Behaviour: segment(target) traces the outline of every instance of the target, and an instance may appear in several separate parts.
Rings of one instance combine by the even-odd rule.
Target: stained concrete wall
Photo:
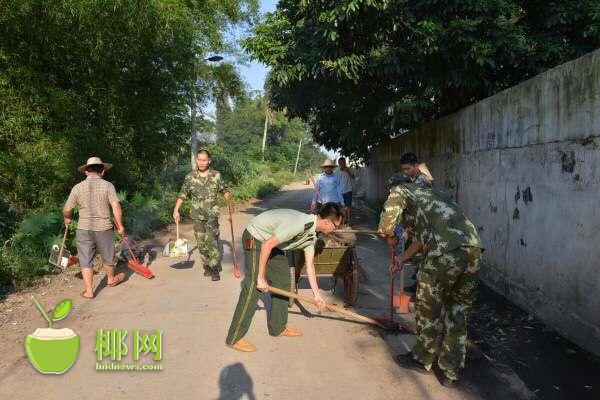
[[[403,152],[412,151],[428,164],[436,180],[434,184],[452,193],[478,228],[486,249],[481,277],[490,286],[525,309],[533,313],[574,342],[600,356],[600,50],[567,63],[501,93],[400,137],[376,149],[371,165],[367,169],[367,199],[378,202],[385,198],[385,180],[394,171],[399,170],[399,157]]]

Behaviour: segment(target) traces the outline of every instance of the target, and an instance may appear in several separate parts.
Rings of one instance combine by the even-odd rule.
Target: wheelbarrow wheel
[[[354,269],[344,277],[344,284],[345,300],[347,304],[352,305],[356,303],[358,296],[358,274],[356,269]]]
[[[359,283],[358,274],[358,266],[356,262],[356,258],[353,258],[351,268],[349,272],[344,276],[344,291],[345,299],[346,303],[350,305],[354,305],[358,298],[358,287]]]

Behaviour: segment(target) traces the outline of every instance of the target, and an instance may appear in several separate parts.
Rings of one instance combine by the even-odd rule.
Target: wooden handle
[[[176,225],[176,240],[179,240],[179,221],[177,220],[175,221]]]
[[[393,322],[394,314],[394,306],[393,302],[394,290],[394,281],[395,275],[393,272],[390,272],[390,285],[389,283],[390,288],[389,301],[389,320]],[[396,257],[395,250],[394,246],[390,246],[391,253],[390,256],[390,265],[389,269],[391,271],[392,267],[396,265]]]
[[[64,247],[66,240],[66,239],[68,232],[68,226],[65,226],[65,229],[59,252],[58,257],[58,266],[62,268],[62,256],[64,251]]]
[[[402,266],[402,268],[400,271],[400,297],[402,298],[404,295],[404,283],[405,285],[404,276],[404,266]]]
[[[357,313],[355,313],[344,308],[326,303],[326,306],[328,310],[338,313],[353,319],[359,321],[378,326],[378,327],[385,328],[382,324],[375,320]],[[269,287],[269,292],[310,303],[317,306],[317,302],[313,298],[293,293],[274,287]]]
[[[230,226],[231,236],[232,258],[234,270],[234,275],[237,279],[241,277],[241,272],[237,261],[234,232],[233,223],[233,208],[230,199],[227,199],[229,215]]]
[[[338,229],[334,231],[333,234],[338,233],[345,233],[364,234],[380,234],[382,233],[376,230],[360,230],[362,229],[357,230],[349,229]]]
[[[321,202],[321,197],[319,189],[311,173],[308,178],[315,188],[317,195],[317,201],[320,202]]]
[[[133,259],[135,262],[139,264],[139,262],[132,249],[128,241],[124,235],[122,238],[122,240],[125,244],[128,251],[130,255]]]

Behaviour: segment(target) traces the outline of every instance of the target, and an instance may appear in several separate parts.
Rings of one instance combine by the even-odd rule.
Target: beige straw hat
[[[110,163],[105,163],[98,157],[89,157],[85,165],[78,167],[78,170],[83,173],[88,166],[93,165],[104,165],[104,170],[106,171],[110,169],[113,165]]]
[[[337,164],[333,161],[327,158],[321,166],[322,167],[337,167]]]

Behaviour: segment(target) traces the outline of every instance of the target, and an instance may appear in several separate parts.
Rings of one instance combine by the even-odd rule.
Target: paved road
[[[258,352],[249,354],[239,353],[225,347],[224,340],[237,299],[240,281],[233,278],[227,220],[222,214],[221,232],[225,250],[223,279],[217,284],[202,276],[202,269],[198,262],[177,264],[171,259],[159,257],[150,265],[158,277],[150,281],[134,274],[123,284],[114,288],[102,288],[93,302],[79,299],[80,281],[60,287],[50,285],[40,297],[49,306],[62,297],[71,297],[75,303],[73,313],[56,327],[70,327],[80,335],[80,350],[75,365],[66,373],[59,376],[42,375],[32,368],[23,353],[23,336],[45,325],[32,306],[25,308],[14,329],[1,329],[0,341],[3,345],[0,366],[0,399],[110,399],[133,398],[156,399],[319,399],[336,398],[359,399],[468,399],[481,397],[470,390],[448,390],[440,386],[435,376],[406,371],[396,365],[391,356],[407,349],[412,340],[411,336],[382,333],[363,325],[341,320],[333,314],[307,317],[295,305],[291,312],[289,324],[302,330],[305,336],[298,338],[273,338],[268,336],[264,308],[258,311],[247,338],[259,348]],[[135,329],[163,331],[161,372],[95,371],[95,331],[99,329],[127,329],[130,333]],[[358,310],[372,315],[384,313],[387,300],[386,285],[387,251],[385,245],[372,236],[360,239],[359,256],[370,281],[361,285]],[[285,207],[303,210],[307,208],[310,192],[307,186],[295,183],[268,200],[251,203],[236,212],[238,240],[243,226],[254,215],[267,208]],[[163,243],[174,234],[170,231],[158,234],[154,243]],[[191,225],[183,225],[183,235],[192,240]],[[363,213],[356,226],[370,226]],[[328,301],[341,304],[341,300],[328,292]],[[131,352],[122,362],[131,363]],[[141,361],[152,363],[148,355]]]

